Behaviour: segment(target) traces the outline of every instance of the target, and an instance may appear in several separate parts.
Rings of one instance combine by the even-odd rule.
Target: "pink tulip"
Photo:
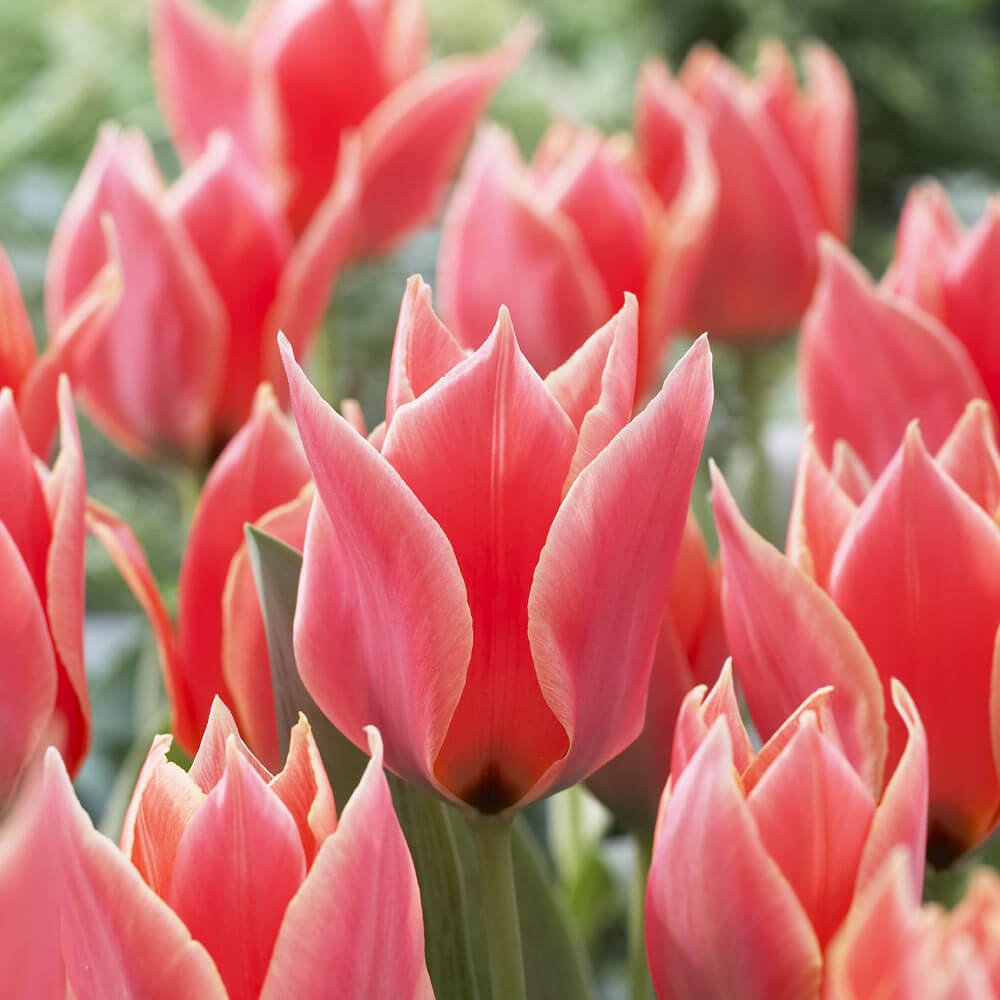
[[[679,138],[678,114],[693,115],[705,129],[718,177],[718,196],[710,222],[703,264],[694,286],[687,318],[688,326],[725,338],[781,334],[798,321],[806,307],[816,276],[815,242],[819,232],[828,231],[843,239],[850,231],[854,205],[856,158],[856,113],[849,79],[836,57],[822,45],[808,46],[802,55],[809,86],[800,92],[787,52],[776,42],[761,47],[758,78],[748,79],[714,49],[702,45],[692,51],[676,79],[659,63],[648,64],[642,72],[637,99],[637,129],[648,175],[655,185]]]
[[[639,392],[654,388],[669,337],[681,327],[687,296],[714,200],[715,178],[703,134],[695,127],[684,132],[679,142],[674,189],[661,205],[624,137],[606,139],[594,130],[555,125],[543,138],[530,165],[523,162],[512,137],[495,126],[480,132],[445,216],[438,267],[438,287],[444,318],[464,347],[480,347],[501,304],[509,306],[526,357],[543,376],[561,364],[619,309],[627,291],[636,294],[640,301]]]
[[[719,595],[720,581],[717,568],[710,559],[697,520],[689,513],[681,543],[667,607],[660,628],[650,681],[645,720],[641,734],[630,746],[588,779],[588,787],[626,826],[643,831],[652,830],[658,806],[668,776],[675,721],[684,698],[695,685],[715,683],[726,656]]]
[[[368,441],[323,402],[284,346],[293,410],[317,489],[307,531],[295,626],[295,655],[304,682],[317,703],[342,732],[360,746],[368,721],[384,732],[387,765],[402,776],[482,813],[501,813],[578,781],[625,748],[639,733],[664,596],[669,586],[712,399],[709,349],[702,339],[689,351],[645,410],[632,421],[638,325],[634,298],[544,382],[521,353],[506,309],[482,348],[467,354],[431,310],[429,287],[412,278],[403,302],[390,371],[386,425]]]
[[[654,983],[662,1000],[725,1000],[737,996],[751,1000],[818,1000],[822,988],[825,950],[859,894],[865,891],[896,844],[913,851],[905,876],[917,895],[921,886],[926,797],[926,748],[922,724],[902,684],[893,685],[894,702],[908,739],[889,781],[872,780],[847,755],[826,688],[813,693],[755,753],[741,717],[728,668],[710,693],[699,687],[686,698],[677,722],[670,783],[665,791],[658,819],[646,901],[647,952]],[[867,752],[876,760],[884,751],[875,732]]]
[[[192,161],[204,151],[214,130],[223,128],[281,194],[283,210],[293,231],[303,231],[328,195],[344,154],[343,136],[356,131],[361,143],[359,230],[355,238],[355,251],[366,253],[385,250],[427,221],[436,211],[444,185],[452,175],[475,124],[496,88],[520,61],[532,41],[533,31],[516,31],[501,48],[477,57],[453,57],[425,68],[428,52],[423,6],[418,0],[321,0],[256,3],[239,26],[231,26],[194,0],[157,0],[152,27],[154,73],[165,118],[182,157]]]
[[[1000,504],[1000,460],[988,405],[979,401],[970,405],[935,457],[927,449],[916,425],[911,425],[890,463],[872,484],[858,458],[841,441],[832,468],[825,465],[811,439],[803,449],[785,557],[744,523],[720,477],[716,478],[714,501],[723,561],[723,610],[727,635],[753,717],[765,738],[774,731],[789,708],[820,684],[834,684],[833,706],[849,757],[856,762],[882,717],[883,692],[896,677],[910,690],[927,730],[930,783],[928,859],[945,864],[986,837],[996,825],[1000,808],[1000,736],[995,706],[999,696],[996,642],[1000,619],[1000,532],[995,517]],[[890,760],[897,759],[906,740],[904,725],[890,724]]]
[[[142,456],[169,455],[200,463],[218,451],[247,418],[257,384],[277,374],[274,338],[279,327],[302,352],[308,349],[352,237],[357,207],[357,150],[348,153],[341,175],[299,239],[294,240],[272,195],[239,148],[230,138],[218,135],[173,186],[166,189],[144,137],[106,125],[56,230],[49,264],[46,303],[51,329],[57,329],[106,261],[101,224],[109,216],[120,250],[124,289],[117,308],[106,318],[87,358],[74,373],[74,383],[95,421],[120,445]]]

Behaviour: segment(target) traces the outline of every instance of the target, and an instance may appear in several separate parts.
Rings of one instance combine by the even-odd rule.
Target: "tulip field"
[[[427,0],[4,0],[0,8],[0,999],[5,1000],[306,1000],[990,1000],[1000,993],[1000,8],[989,0],[572,2]]]

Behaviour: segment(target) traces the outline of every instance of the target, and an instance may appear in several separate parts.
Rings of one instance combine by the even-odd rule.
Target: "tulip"
[[[935,456],[929,452],[916,424],[911,425],[887,468],[871,483],[857,457],[842,442],[832,468],[825,465],[814,443],[808,438],[800,462],[786,556],[765,542],[741,518],[720,476],[716,476],[713,502],[720,536],[723,570],[722,606],[727,636],[752,714],[764,737],[774,731],[787,707],[821,684],[835,684],[834,707],[849,755],[855,759],[882,715],[883,690],[897,677],[909,690],[926,726],[929,751],[929,861],[941,866],[984,839],[996,827],[1000,802],[1000,764],[998,760],[996,637],[1000,626],[1000,531],[995,516],[1000,506],[1000,460],[988,404],[973,402]],[[897,759],[906,738],[903,725],[890,726],[890,759]]]
[[[276,375],[275,333],[280,327],[300,351],[308,349],[352,237],[356,204],[356,149],[347,156],[341,175],[301,238],[294,240],[269,189],[233,140],[218,134],[175,184],[167,190],[144,137],[106,125],[58,225],[50,257],[45,297],[51,328],[56,329],[106,260],[100,221],[110,216],[120,251],[124,287],[119,305],[104,321],[86,360],[74,371],[74,384],[95,422],[120,445],[142,457],[165,454],[200,464],[217,452],[247,418],[257,384]]]
[[[658,818],[646,902],[647,953],[658,996],[673,1000],[727,998],[804,1000],[821,996],[825,950],[859,894],[870,884],[894,846],[914,851],[905,874],[915,894],[920,894],[926,801],[926,747],[921,722],[904,687],[894,684],[893,699],[907,734],[905,747],[888,782],[873,781],[847,755],[826,688],[813,693],[755,753],[741,717],[728,668],[710,694],[698,687],[685,700],[677,723],[671,773]],[[875,763],[883,752],[875,732],[866,751]]]
[[[717,568],[710,559],[698,523],[690,513],[685,526],[667,606],[660,628],[650,680],[646,714],[642,732],[630,746],[588,779],[588,787],[625,825],[640,832],[652,831],[662,792],[668,776],[675,721],[686,694],[698,684],[714,684],[726,657],[720,605],[720,581]]]
[[[761,47],[758,78],[748,79],[714,49],[700,45],[691,52],[676,79],[660,63],[644,66],[637,93],[637,130],[648,176],[657,185],[666,155],[678,142],[678,114],[693,114],[705,130],[718,175],[717,199],[709,224],[703,263],[694,285],[687,320],[689,328],[710,330],[717,339],[781,334],[798,321],[807,306],[816,275],[815,237],[824,230],[846,239],[853,215],[856,165],[856,113],[849,79],[836,57],[822,45],[808,46],[802,55],[809,86],[800,92],[787,52],[776,42]]]
[[[427,221],[437,209],[443,186],[452,175],[475,124],[496,88],[520,61],[531,42],[533,31],[515,31],[504,45],[482,56],[450,58],[425,68],[428,51],[422,4],[417,0],[393,0],[376,4],[355,0],[283,1],[255,4],[239,26],[231,26],[194,0],[157,0],[151,29],[154,73],[163,113],[181,157],[190,162],[203,152],[215,128],[229,131],[243,153],[281,194],[283,211],[293,232],[303,232],[325,198],[344,156],[344,136],[357,131],[361,145],[359,229],[353,242],[356,252],[369,253],[386,250]]]
[[[294,414],[317,490],[308,525],[294,631],[295,656],[307,690],[340,731],[360,746],[364,724],[375,723],[385,737],[387,765],[406,779],[429,787],[473,813],[502,814],[581,779],[629,745],[641,728],[659,620],[677,552],[712,398],[709,349],[703,338],[679,362],[656,397],[633,421],[637,320],[634,298],[544,382],[521,353],[506,309],[483,346],[467,354],[432,311],[428,286],[412,278],[403,302],[391,364],[385,426],[367,441],[320,399],[283,343]]]
[[[626,292],[633,292],[640,301],[639,391],[652,390],[669,337],[681,327],[687,296],[714,200],[715,178],[703,133],[694,126],[680,137],[675,187],[662,206],[651,185],[643,178],[633,149],[624,137],[606,139],[594,130],[555,125],[543,138],[530,165],[523,162],[512,137],[495,126],[479,134],[445,216],[438,266],[438,286],[443,318],[465,348],[480,347],[501,304],[506,303],[517,326],[524,354],[543,376],[564,362],[619,308]]]

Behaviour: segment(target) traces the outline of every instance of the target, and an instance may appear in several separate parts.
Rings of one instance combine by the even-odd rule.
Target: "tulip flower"
[[[123,292],[116,309],[104,320],[86,359],[74,373],[74,385],[95,422],[121,446],[141,456],[166,455],[201,464],[218,451],[247,418],[257,384],[276,375],[275,333],[280,327],[299,350],[307,350],[351,240],[356,206],[356,148],[346,156],[343,172],[300,239],[294,240],[269,189],[233,140],[218,134],[175,184],[166,189],[144,136],[106,125],[58,225],[50,257],[45,299],[51,328],[56,329],[105,263],[101,220],[109,216],[120,248]]]
[[[827,688],[814,692],[755,753],[744,725],[728,668],[710,694],[698,687],[685,700],[677,723],[670,780],[661,804],[648,883],[646,910],[647,955],[658,996],[675,1000],[727,1000],[735,995],[752,1000],[804,1000],[821,997],[825,949],[851,909],[852,902],[872,881],[895,845],[913,851],[905,876],[918,896],[921,883],[926,800],[926,746],[920,718],[902,684],[893,684],[893,697],[907,740],[889,781],[871,780],[872,768],[859,771],[845,749]],[[884,753],[875,730],[866,752],[875,766]]]
[[[630,746],[588,779],[588,787],[625,825],[644,833],[652,830],[662,792],[668,776],[675,721],[686,694],[699,683],[712,684],[717,679],[726,656],[720,604],[720,580],[694,516],[689,513],[682,538],[668,603],[660,628],[650,680],[645,720],[641,734]]]
[[[809,438],[801,456],[786,557],[768,544],[743,521],[719,475],[713,499],[720,539],[723,570],[722,606],[728,641],[754,719],[765,738],[774,731],[788,707],[821,683],[836,685],[833,705],[849,756],[855,759],[879,722],[884,691],[893,677],[904,682],[924,720],[929,748],[929,830],[927,854],[933,864],[945,864],[986,837],[996,827],[1000,805],[997,716],[998,676],[996,641],[1000,620],[1000,531],[995,516],[1000,506],[1000,458],[988,404],[973,402],[935,456],[929,452],[916,424],[911,425],[887,468],[871,483],[859,459],[841,442],[833,467],[827,467]],[[897,759],[907,736],[902,724],[890,725],[890,759]]]
[[[660,63],[649,63],[642,71],[637,94],[637,132],[648,175],[655,185],[663,164],[682,134],[677,122],[693,111],[705,130],[718,175],[718,197],[709,224],[703,263],[693,288],[687,326],[710,331],[717,339],[781,334],[798,321],[807,306],[816,276],[816,236],[824,230],[846,239],[853,216],[856,163],[856,113],[849,78],[834,54],[820,44],[807,47],[802,55],[809,86],[800,92],[787,52],[776,42],[761,47],[758,78],[748,79],[714,49],[700,45],[691,52],[676,79]]]
[[[323,402],[283,344],[293,411],[317,490],[307,530],[294,636],[296,658],[305,686],[336,727],[358,745],[369,721],[384,734],[387,765],[406,779],[429,787],[473,813],[502,814],[581,779],[625,748],[640,732],[660,617],[673,570],[712,399],[709,349],[703,338],[690,349],[643,412],[633,420],[638,317],[634,298],[544,382],[521,353],[506,309],[482,347],[467,354],[432,311],[428,286],[412,278],[403,302],[392,359],[384,427],[367,440]]]
[[[213,700],[217,695],[234,705],[240,728],[257,755],[270,768],[278,767],[278,738],[266,637],[244,539],[244,524],[252,523],[301,550],[311,494],[309,469],[293,427],[280,411],[270,386],[260,387],[249,420],[230,441],[207,476],[193,519],[180,573],[178,627],[173,730],[184,749],[194,754],[208,720]]]
[[[555,125],[543,138],[530,165],[523,162],[512,137],[495,126],[479,134],[445,216],[438,265],[438,288],[443,318],[465,348],[480,347],[501,304],[508,305],[526,357],[543,376],[564,362],[619,308],[626,292],[633,292],[640,301],[639,393],[652,389],[670,336],[681,327],[693,273],[697,265],[715,195],[715,175],[703,133],[696,125],[685,131],[678,144],[675,186],[662,205],[641,172],[633,150],[624,137],[606,139],[594,130]]]
[[[498,86],[522,58],[533,37],[533,30],[515,31],[504,45],[481,56],[452,57],[425,68],[428,52],[423,6],[418,0],[391,0],[376,5],[358,0],[256,3],[239,26],[231,26],[195,0],[156,0],[151,28],[154,74],[164,116],[182,158],[189,162],[203,153],[214,129],[229,131],[245,157],[273,182],[292,231],[302,232],[319,209],[342,163],[345,135],[357,132],[361,146],[359,227],[353,248],[362,253],[384,251],[431,218],[477,121]]]

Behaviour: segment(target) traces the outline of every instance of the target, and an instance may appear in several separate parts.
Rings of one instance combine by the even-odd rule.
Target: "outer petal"
[[[338,831],[324,843],[304,883],[287,908],[261,998],[269,1000],[300,996],[346,1000],[432,1000],[433,994],[425,964],[423,925],[418,884],[407,846],[395,815],[382,767],[382,749],[377,730],[368,728],[371,761],[344,811]]]
[[[978,399],[967,406],[961,418],[937,454],[937,463],[990,517],[994,517],[1000,507],[1000,452],[997,447],[995,427],[995,416],[991,406],[984,401]]]
[[[296,421],[319,493],[308,526],[295,625],[295,652],[302,678],[320,707],[344,734],[362,746],[364,725],[374,722],[385,730],[390,765],[407,779],[434,782],[431,770],[463,688],[472,648],[472,622],[463,579],[448,539],[392,467],[348,423],[323,402],[294,361],[287,343],[283,348]]]
[[[864,642],[885,683],[894,676],[904,683],[924,717],[930,757],[930,846],[939,860],[975,844],[989,829],[1000,798],[992,752],[988,711],[994,640],[1000,618],[1000,532],[982,510],[947,477],[927,453],[914,424],[907,433],[905,442],[859,511],[843,540],[831,574],[830,592]],[[891,726],[895,758],[903,744],[902,726]]]
[[[563,786],[579,780],[626,747],[639,732],[645,712],[647,684],[665,595],[669,588],[712,401],[710,350],[704,337],[687,352],[668,377],[659,395],[580,473],[559,509],[538,563],[529,600],[528,635],[543,694],[570,737],[570,751],[545,780]]]
[[[473,623],[474,643],[463,692],[435,764],[435,774],[456,796],[484,812],[496,812],[516,803],[567,750],[566,733],[540,688],[529,642],[529,593],[539,556],[559,506],[576,442],[573,426],[518,348],[509,316],[502,310],[494,332],[485,345],[414,402],[398,410],[388,430],[382,452],[447,536],[465,581]]]
[[[646,944],[651,973],[659,996],[680,1000],[727,1000],[735,995],[751,1000],[795,1000],[818,995],[821,981],[822,955],[805,913],[774,861],[770,858],[745,803],[735,775],[725,723],[717,722],[664,801],[656,837],[646,896]]]
[[[985,389],[961,343],[929,316],[874,287],[862,269],[845,250],[826,237],[821,242],[821,274],[812,303],[803,321],[799,366],[799,385],[805,419],[814,424],[816,443],[822,457],[829,462],[835,440],[845,438],[871,471],[878,473],[891,458],[909,421],[918,416],[932,449],[940,446],[971,398],[985,397]]]
[[[9,387],[17,391],[35,360],[37,353],[33,333],[14,270],[4,250],[0,246],[0,388]]]
[[[445,217],[438,263],[438,292],[444,317],[463,345],[476,348],[484,341],[501,304],[511,310],[526,357],[543,376],[567,359],[611,313],[616,304],[609,298],[583,241],[571,222],[534,191],[511,138],[495,127],[479,133]]]

